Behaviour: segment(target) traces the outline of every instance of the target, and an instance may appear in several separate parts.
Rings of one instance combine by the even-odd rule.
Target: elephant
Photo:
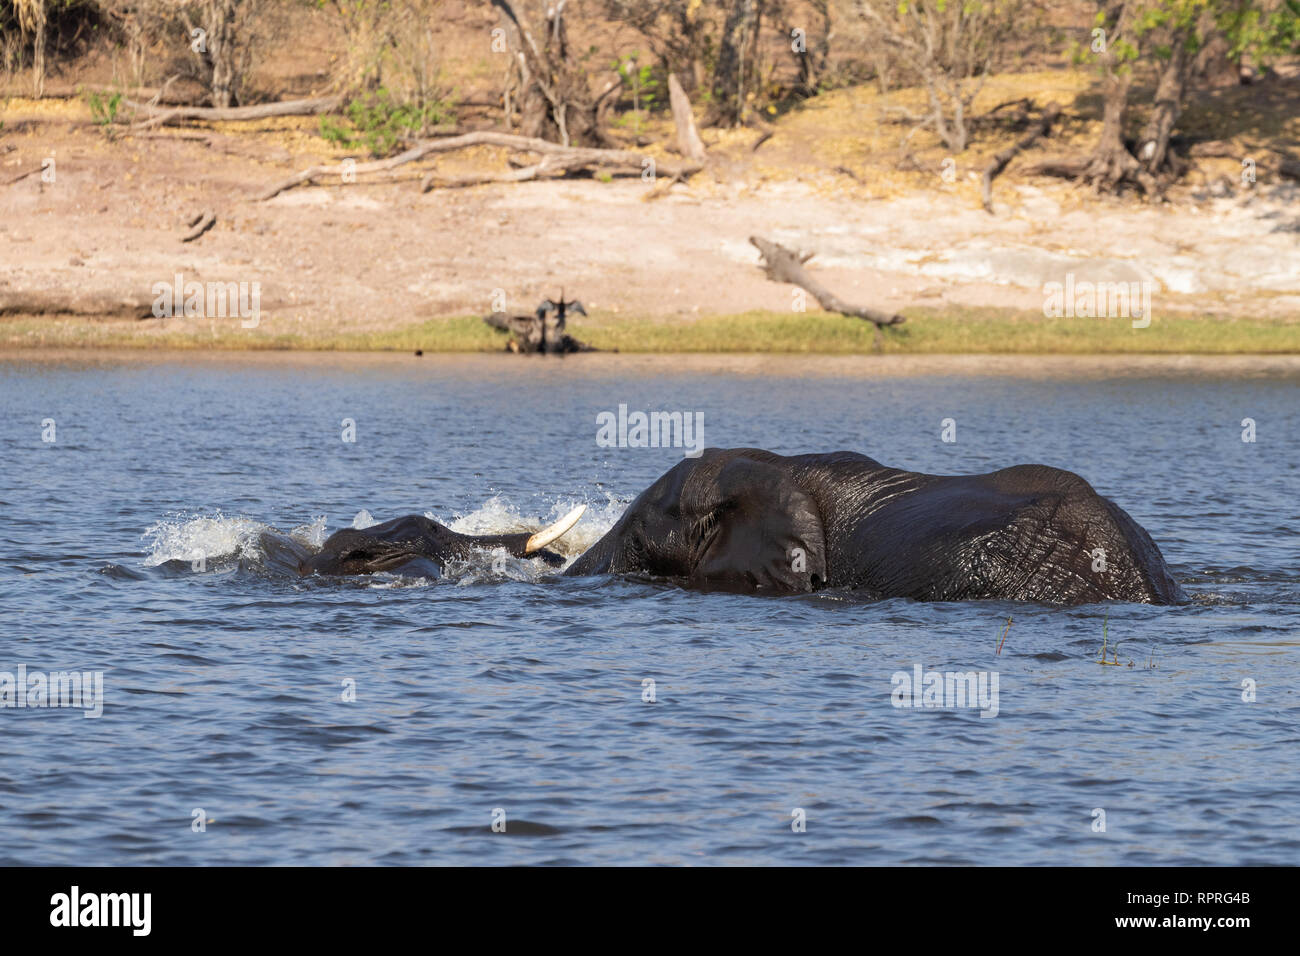
[[[759,449],[711,449],[677,464],[634,500],[611,529],[564,571],[565,575],[626,574],[668,579],[696,588],[765,592],[806,592],[829,588],[849,589],[877,599],[900,597],[926,601],[999,599],[1073,605],[1109,600],[1161,604],[1187,601],[1151,537],[1128,514],[1074,473],[1043,465],[1019,465],[977,476],[936,476],[890,468],[854,451],[784,456]]]
[[[300,574],[353,575],[386,572],[417,577],[441,578],[448,560],[466,558],[473,550],[503,548],[513,556],[540,559],[554,567],[562,566],[565,558],[545,548],[569,531],[586,511],[584,505],[572,510],[557,522],[533,534],[470,535],[459,533],[424,515],[408,515],[362,529],[349,528],[338,531],[327,538],[318,552],[311,553],[290,538],[263,532],[260,543],[272,560],[296,569]]]
[[[1072,472],[1043,465],[1019,465],[977,476],[936,476],[887,467],[861,454],[846,451],[786,456],[754,448],[709,449],[674,466],[634,500],[607,533],[563,570],[564,576],[625,575],[664,580],[702,590],[783,593],[844,589],[873,599],[904,598],[927,601],[999,599],[1073,605],[1110,600],[1159,604],[1184,603],[1187,599],[1149,535],[1127,513]],[[337,575],[392,572],[439,578],[448,559],[465,557],[472,549],[503,547],[512,555],[539,558],[558,568],[564,557],[544,549],[574,526],[586,507],[581,506],[538,533],[471,536],[455,532],[425,516],[408,516],[364,529],[344,529],[327,539],[319,553],[291,555],[299,573]]]

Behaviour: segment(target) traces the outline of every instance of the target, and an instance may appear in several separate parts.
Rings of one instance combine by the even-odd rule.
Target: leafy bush
[[[373,157],[381,158],[390,155],[405,141],[453,118],[451,105],[443,100],[429,101],[421,105],[397,102],[387,88],[381,87],[373,92],[352,99],[345,108],[345,120],[324,116],[320,120],[321,135],[327,140],[348,147],[365,145]]]
[[[115,92],[108,94],[102,94],[97,91],[83,91],[82,95],[91,112],[93,121],[103,130],[106,136],[112,139],[112,125],[116,120],[120,104],[123,97],[121,92]]]

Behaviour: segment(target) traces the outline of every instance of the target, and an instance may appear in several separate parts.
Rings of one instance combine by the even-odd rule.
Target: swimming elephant
[[[610,531],[565,570],[568,575],[627,573],[674,579],[693,587],[754,591],[806,592],[828,587],[853,589],[878,598],[901,597],[932,601],[1007,599],[1072,605],[1107,600],[1168,604],[1187,600],[1148,533],[1077,474],[1042,465],[1021,465],[975,476],[936,476],[898,470],[851,451],[786,457],[757,449],[706,449],[699,458],[682,460],[636,499]]]
[[[586,508],[581,505],[550,526],[534,534],[468,535],[456,532],[423,515],[409,515],[362,529],[348,528],[336,532],[325,541],[319,552],[312,554],[291,539],[265,533],[261,537],[263,547],[272,558],[296,568],[301,574],[350,575],[386,572],[422,577],[440,578],[448,560],[466,558],[472,550],[502,548],[516,557],[540,558],[553,566],[563,565],[564,557],[545,548],[572,528]]]

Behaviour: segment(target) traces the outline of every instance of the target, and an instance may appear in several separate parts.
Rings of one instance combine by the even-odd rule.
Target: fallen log
[[[330,96],[278,102],[241,107],[164,107],[128,100],[124,104],[137,111],[147,113],[150,117],[133,125],[135,129],[142,129],[183,120],[230,121],[261,119],[271,117],[313,115],[329,112],[342,104],[342,96]]]
[[[905,317],[862,306],[852,305],[842,300],[807,274],[803,266],[813,257],[813,253],[797,253],[774,242],[752,235],[748,241],[757,248],[763,258],[762,267],[770,280],[798,286],[808,292],[824,310],[864,320],[875,325],[875,346],[879,349],[881,342],[881,328],[905,323]]]
[[[341,176],[345,172],[357,175],[387,171],[430,155],[483,145],[500,147],[517,151],[539,153],[544,157],[540,163],[507,173],[477,175],[448,180],[448,185],[471,185],[477,182],[516,182],[534,178],[543,173],[593,167],[638,173],[644,170],[649,159],[656,173],[678,178],[703,169],[702,164],[693,162],[679,163],[651,159],[644,154],[632,151],[589,147],[567,147],[546,140],[493,131],[477,131],[443,139],[424,141],[391,158],[346,166],[342,164],[318,165],[301,171],[267,189],[256,198],[265,201],[291,188],[324,176]],[[437,179],[427,175],[421,187],[427,190]]]
[[[494,183],[514,183],[534,180],[544,174],[564,172],[590,165],[585,159],[564,159],[553,157],[548,157],[537,163],[521,166],[508,172],[496,173],[477,173],[454,176],[439,177],[436,170],[428,172],[421,181],[420,192],[427,192],[436,185],[448,188],[455,188]]]
[[[1038,122],[1028,132],[1024,137],[1011,146],[995,155],[991,163],[984,171],[982,182],[982,196],[984,209],[989,213],[994,213],[991,192],[993,180],[1004,171],[1007,166],[1018,154],[1032,145],[1040,138],[1046,135],[1060,114],[1060,107],[1054,104],[1046,109]]]

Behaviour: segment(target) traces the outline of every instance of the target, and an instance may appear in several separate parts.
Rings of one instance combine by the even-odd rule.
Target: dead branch
[[[876,343],[878,348],[880,341],[880,330],[885,327],[905,323],[905,317],[847,303],[811,278],[802,266],[813,257],[812,253],[799,254],[774,242],[752,235],[748,241],[757,248],[763,258],[762,267],[770,280],[797,286],[811,294],[824,310],[862,319],[871,323],[876,327]]]
[[[43,165],[38,165],[30,169],[0,183],[0,185],[8,186],[18,182],[34,174],[41,172]]]
[[[455,188],[494,183],[514,183],[534,180],[545,174],[560,173],[584,167],[590,164],[584,159],[565,159],[553,157],[547,157],[539,162],[528,165],[524,165],[505,173],[478,173],[455,176],[439,177],[436,170],[431,171],[421,180],[420,192],[427,192],[436,185],[448,188]]]
[[[543,161],[509,173],[491,174],[447,180],[449,185],[471,185],[477,182],[517,182],[535,178],[542,173],[568,171],[579,168],[594,167],[641,173],[648,159],[644,154],[632,151],[589,147],[567,147],[545,140],[492,131],[477,131],[445,139],[424,141],[391,158],[346,167],[341,164],[310,167],[269,188],[257,198],[264,201],[300,184],[325,176],[340,176],[345,172],[361,175],[387,171],[430,155],[483,145],[542,154]],[[680,177],[701,170],[702,164],[690,162],[680,164],[667,161],[653,161],[656,173],[672,177]],[[421,185],[425,190],[438,180],[431,175]]]
[[[216,216],[212,210],[204,210],[187,223],[191,230],[179,240],[183,243],[189,243],[202,235],[215,224]]]
[[[138,111],[148,114],[149,118],[135,124],[135,128],[142,129],[183,120],[222,121],[254,120],[271,117],[313,115],[329,112],[341,104],[342,96],[328,96],[240,107],[163,107],[127,100],[126,105]]]
[[[139,139],[183,141],[194,141],[210,145],[212,140],[211,134],[192,132],[147,132],[128,129],[126,135]]]
[[[1068,158],[1056,157],[1044,160],[1025,168],[1024,173],[1031,175],[1042,175],[1075,180],[1082,176],[1090,164],[1087,158]]]
[[[984,172],[982,182],[983,207],[988,213],[993,214],[993,207],[991,191],[993,179],[1002,173],[1014,157],[1032,145],[1040,138],[1046,135],[1060,114],[1060,107],[1053,104],[1046,109],[1038,122],[1027,134],[1014,144],[995,155],[992,161]]]

